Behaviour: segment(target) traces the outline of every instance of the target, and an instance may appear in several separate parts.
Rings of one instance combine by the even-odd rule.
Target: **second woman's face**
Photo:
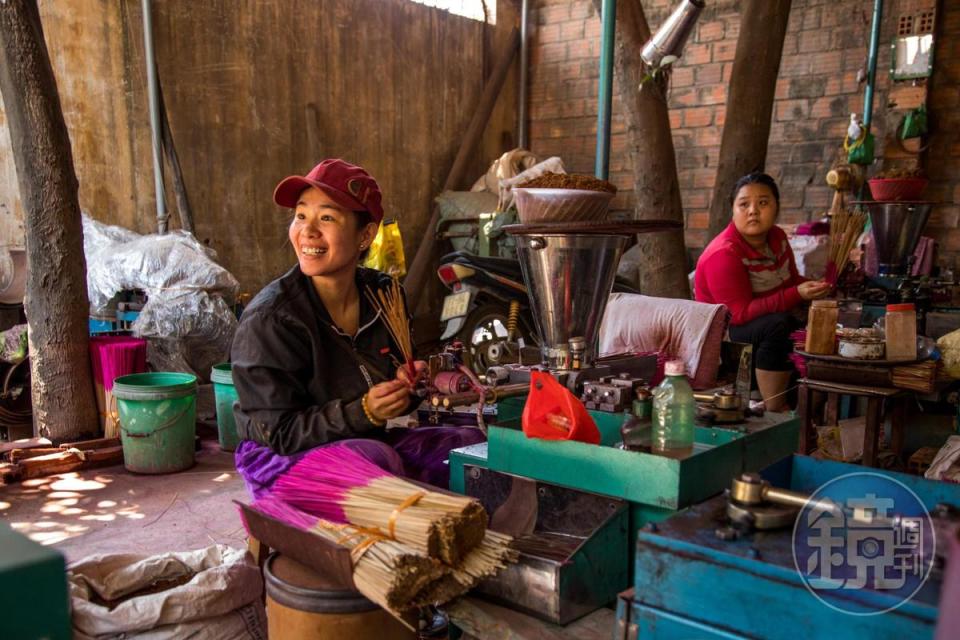
[[[356,267],[361,251],[369,245],[368,228],[358,229],[355,214],[335,202],[320,189],[311,187],[301,193],[294,213],[294,218],[289,228],[289,239],[295,250],[301,270],[306,276],[328,276],[337,274],[345,270],[353,271]]]
[[[778,206],[773,193],[769,186],[763,184],[756,183],[743,186],[738,192],[733,202],[733,220],[736,228],[740,234],[746,238],[759,239],[765,239],[766,235],[776,222],[778,211]]]

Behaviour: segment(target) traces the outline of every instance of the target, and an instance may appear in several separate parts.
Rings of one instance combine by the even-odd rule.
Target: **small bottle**
[[[886,359],[891,360],[912,360],[917,358],[917,317],[914,304],[909,303],[887,305],[884,325],[886,349]]]
[[[683,361],[668,361],[665,366],[666,377],[653,392],[653,430],[652,453],[673,458],[684,458],[693,452],[696,405],[692,389],[687,380]]]
[[[651,453],[652,433],[652,395],[648,387],[640,387],[636,393],[636,398],[633,402],[631,411],[626,412],[625,419],[621,427],[622,449],[647,453]]]
[[[814,300],[809,308],[805,348],[806,353],[825,355],[831,355],[835,353],[836,334],[836,326],[839,315],[838,301],[834,300]]]

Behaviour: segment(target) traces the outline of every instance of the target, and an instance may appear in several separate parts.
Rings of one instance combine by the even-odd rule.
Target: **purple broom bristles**
[[[342,506],[347,499],[348,492],[354,488],[366,486],[375,479],[392,475],[344,444],[333,444],[311,451],[276,481],[272,489],[273,493],[286,502],[312,515],[341,523],[348,522]]]

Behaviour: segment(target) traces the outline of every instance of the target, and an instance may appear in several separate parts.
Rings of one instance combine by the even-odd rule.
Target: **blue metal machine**
[[[889,592],[871,589],[824,591],[814,595],[796,568],[793,552],[793,526],[775,530],[748,532],[741,536],[726,536],[728,499],[722,495],[692,507],[660,523],[643,529],[638,535],[633,592],[619,598],[616,639],[745,638],[793,639],[798,638],[932,638],[936,624],[941,588],[942,551],[947,547],[945,535],[956,535],[955,511],[937,505],[960,505],[960,487],[898,473],[869,470],[881,476],[899,481],[917,496],[925,508],[935,513],[937,552],[930,576],[919,590],[906,602]],[[858,466],[793,455],[765,469],[762,476],[774,486],[808,494],[839,477],[866,470]],[[871,615],[848,613],[853,607],[872,612],[888,611]]]

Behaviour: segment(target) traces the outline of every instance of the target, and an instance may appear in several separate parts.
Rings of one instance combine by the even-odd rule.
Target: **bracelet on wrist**
[[[368,394],[363,394],[361,402],[363,411],[366,417],[370,422],[376,426],[383,426],[386,424],[386,420],[382,420],[375,417],[369,407],[368,402]]]

